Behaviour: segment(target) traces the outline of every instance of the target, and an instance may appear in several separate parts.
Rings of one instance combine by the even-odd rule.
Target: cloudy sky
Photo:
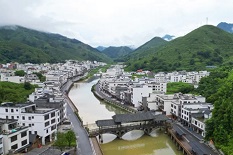
[[[208,17],[208,24],[215,25],[223,21],[233,23],[233,2],[230,0],[168,0],[0,0],[0,25],[19,25],[30,28],[47,32],[58,33],[66,36],[70,38],[75,38],[94,47],[101,45],[104,46],[110,46],[133,45],[137,47],[141,45],[156,36],[163,37],[165,34],[169,34],[177,36],[182,36],[194,29],[206,24],[207,19]]]

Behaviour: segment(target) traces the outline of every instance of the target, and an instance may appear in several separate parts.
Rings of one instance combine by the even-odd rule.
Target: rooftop
[[[14,108],[21,107],[25,107],[30,105],[34,105],[35,104],[30,102],[26,103],[18,103],[8,102],[4,102],[3,104],[2,102],[0,106],[5,107],[16,107]]]

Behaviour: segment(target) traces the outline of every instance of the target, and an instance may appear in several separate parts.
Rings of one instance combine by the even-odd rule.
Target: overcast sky
[[[48,32],[57,33],[64,35],[70,38],[75,38],[94,47],[101,45],[102,46],[110,46],[133,45],[137,47],[143,44],[156,36],[162,37],[166,34],[178,36],[182,36],[194,29],[206,24],[207,18],[208,16],[208,24],[215,25],[215,26],[220,22],[224,21],[229,23],[233,23],[233,4],[232,0],[147,0],[0,0],[0,25],[18,25]]]

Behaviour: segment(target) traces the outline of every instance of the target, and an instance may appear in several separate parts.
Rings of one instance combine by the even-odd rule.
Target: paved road
[[[72,104],[70,100],[66,98],[65,99],[68,104],[67,105],[67,115],[69,119],[72,123],[73,129],[76,135],[78,142],[78,146],[76,154],[81,155],[93,155],[95,154],[92,149],[89,138],[85,130],[81,124],[81,123],[74,113],[71,107]],[[67,82],[66,84],[62,86],[61,90],[63,93],[68,90],[71,85],[72,85],[73,81],[76,81],[83,77],[75,77]]]
[[[82,126],[81,123],[75,115],[72,110],[70,106],[68,104],[67,107],[67,112],[69,119],[72,123],[74,132],[75,132],[76,136],[78,139],[78,145],[77,154],[82,155],[92,155],[94,154],[92,150],[92,149],[89,139],[85,130]]]
[[[196,137],[196,135],[191,133],[189,130],[178,123],[174,123],[173,126],[177,126],[176,127],[181,129],[186,135],[185,136],[186,141],[191,142],[197,142],[198,148],[209,155],[211,154],[212,155],[218,155],[218,153],[214,152],[210,147],[203,143],[200,143],[200,141],[198,137]]]

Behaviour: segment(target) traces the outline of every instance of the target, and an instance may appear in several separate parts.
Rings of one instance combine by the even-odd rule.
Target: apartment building
[[[54,138],[57,131],[57,125],[60,121],[60,113],[58,109],[46,108],[38,108],[37,109],[36,104],[30,104],[26,103],[22,104],[4,103],[0,106],[0,118],[5,119],[14,119],[18,121],[19,125],[25,126],[29,127],[29,134],[36,134],[41,137],[42,143],[42,145],[45,145],[45,143],[50,141]]]
[[[1,145],[3,149],[2,150],[3,154],[13,153],[17,153],[23,151],[29,147],[29,128],[26,126],[22,126],[17,123],[17,120],[9,119],[0,119],[0,125],[2,133],[0,140],[2,140],[2,144],[0,144],[0,151],[1,149]]]

